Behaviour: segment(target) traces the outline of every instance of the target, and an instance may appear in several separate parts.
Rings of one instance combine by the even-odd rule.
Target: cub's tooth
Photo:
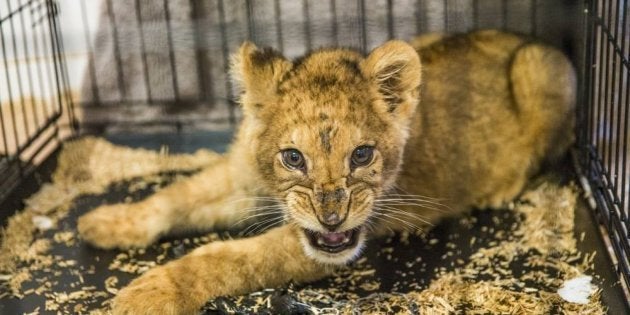
[[[343,240],[342,243],[348,243],[349,242],[349,238],[346,236],[345,235]]]
[[[320,245],[324,245],[324,242],[322,238],[318,237],[317,240],[317,244]]]

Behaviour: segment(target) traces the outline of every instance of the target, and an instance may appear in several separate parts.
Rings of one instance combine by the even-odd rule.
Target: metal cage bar
[[[68,92],[69,80],[64,57],[64,48],[58,21],[58,4],[53,0],[10,0],[0,7],[0,56],[3,75],[0,81],[0,142],[0,174],[4,175],[0,183],[0,201],[5,199],[35,168],[59,142],[59,119],[66,113],[71,128],[76,127],[76,121],[72,111],[72,100]]]
[[[578,122],[577,135],[580,166],[589,183],[588,188],[592,194],[593,202],[592,206],[597,218],[604,227],[613,250],[618,272],[625,283],[626,287],[630,287],[630,228],[628,191],[630,182],[630,172],[628,160],[628,133],[630,121],[630,86],[630,64],[628,60],[628,8],[623,1],[595,0],[584,2],[585,19],[583,32],[585,37],[581,105],[578,110]]]
[[[109,125],[164,124],[183,125],[209,117],[220,119],[234,127],[240,116],[228,73],[230,55],[244,39],[252,40],[260,46],[273,46],[290,57],[324,46],[342,45],[366,52],[382,41],[393,38],[408,39],[416,34],[428,32],[463,31],[479,28],[497,28],[535,34],[539,24],[546,29],[555,27],[559,20],[554,18],[551,25],[548,12],[567,6],[533,0],[487,0],[483,1],[437,0],[314,1],[310,0],[292,1],[284,0],[238,1],[210,0],[202,2],[193,0],[181,4],[190,8],[173,7],[164,1],[147,13],[141,1],[121,2],[103,0],[99,13],[102,20],[94,37],[90,33],[85,12],[87,0],[81,0],[82,20],[84,25],[88,64],[80,97],[81,105],[88,117],[100,117],[95,120],[85,120],[83,126],[90,130],[105,130]],[[136,121],[125,112],[140,106],[162,108],[165,114],[161,118],[148,121]],[[182,27],[181,10],[189,10],[193,27],[190,31]],[[541,34],[556,42],[560,34],[552,32]],[[193,69],[181,69],[179,63],[198,65]],[[96,73],[105,69],[115,74],[103,77]],[[193,60],[187,60],[182,51],[193,51]],[[226,115],[216,116],[206,114],[225,109]],[[193,110],[202,109],[205,116],[191,115]],[[128,63],[135,58],[142,61],[128,68]],[[197,79],[193,80],[181,76],[185,73]],[[185,85],[195,80],[194,88]],[[115,117],[128,117],[122,122]]]

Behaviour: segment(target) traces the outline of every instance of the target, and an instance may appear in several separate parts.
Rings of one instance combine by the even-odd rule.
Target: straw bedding
[[[379,313],[448,314],[456,313],[479,314],[499,313],[522,314],[574,313],[604,314],[606,310],[600,300],[600,290],[595,290],[585,305],[564,301],[557,292],[565,281],[585,274],[593,275],[592,254],[577,251],[574,233],[574,215],[577,193],[574,187],[543,183],[525,192],[509,210],[493,211],[488,222],[480,222],[475,214],[455,219],[455,229],[445,233],[400,234],[370,243],[371,250],[362,258],[328,278],[313,284],[290,284],[283,288],[271,288],[241,296],[210,300],[201,312],[208,314],[225,313],[299,313],[326,314]],[[115,252],[89,251],[76,232],[76,213],[85,201],[98,199],[115,189],[128,197],[113,202],[128,202],[154,191],[215,161],[218,155],[203,149],[188,155],[173,155],[164,150],[159,152],[115,146],[99,138],[86,137],[66,144],[61,154],[51,183],[44,184],[38,192],[25,201],[26,207],[11,217],[0,235],[0,300],[37,297],[41,304],[33,306],[33,314],[48,311],[63,313],[106,313],[109,300],[132,278],[152,267],[181,256],[196,246],[226,238],[239,237],[238,233],[210,233],[164,240],[146,249]],[[94,252],[93,263],[77,260],[74,254]],[[442,265],[429,262],[427,258],[436,254]]]

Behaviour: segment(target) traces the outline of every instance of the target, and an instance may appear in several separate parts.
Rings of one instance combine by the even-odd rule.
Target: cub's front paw
[[[131,282],[128,286],[119,291],[112,303],[112,313],[115,315],[141,315],[148,314],[163,315],[180,314],[184,315],[191,314],[197,314],[199,309],[193,301],[193,295],[182,291],[187,288],[179,286],[172,280],[173,275],[171,270],[167,267],[157,267]]]
[[[78,221],[78,231],[82,238],[91,244],[102,249],[145,247],[157,240],[160,230],[158,225],[152,219],[150,213],[147,213],[146,209],[138,204],[117,204],[102,206],[80,217]]]

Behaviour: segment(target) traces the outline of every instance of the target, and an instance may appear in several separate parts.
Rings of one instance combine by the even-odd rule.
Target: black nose
[[[336,212],[332,212],[332,213],[325,214],[324,213],[323,218],[318,218],[320,223],[327,229],[331,231],[333,231],[339,227],[345,220],[345,218],[341,218]]]

